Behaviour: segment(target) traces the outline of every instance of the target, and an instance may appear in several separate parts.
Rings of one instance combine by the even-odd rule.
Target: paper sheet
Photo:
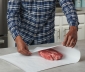
[[[47,60],[39,56],[37,52],[38,51],[45,49],[52,48],[50,47],[37,47],[31,50],[31,49],[29,50],[33,53],[32,56],[25,56],[18,53],[15,53],[6,55],[0,56],[0,58],[5,60],[17,66],[22,69],[26,72],[39,72],[39,71],[51,68],[64,65],[78,62],[80,59],[80,51],[75,48],[70,48],[62,46],[55,46],[51,47],[58,51],[62,53],[64,55],[62,59],[63,60],[53,61]]]

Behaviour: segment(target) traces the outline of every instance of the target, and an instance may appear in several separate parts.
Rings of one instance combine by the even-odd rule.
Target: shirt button
[[[35,26],[38,27],[38,25]]]
[[[38,10],[41,8],[37,7]]]
[[[36,36],[36,34],[33,35]]]
[[[30,13],[33,14],[34,14],[34,12]]]

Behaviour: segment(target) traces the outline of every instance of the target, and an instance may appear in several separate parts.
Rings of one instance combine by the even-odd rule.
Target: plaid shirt
[[[15,39],[17,36],[21,36],[25,43],[28,44],[30,44],[34,39],[34,43],[37,44],[46,43],[47,40],[47,44],[48,43],[50,39],[54,36],[54,30],[55,32],[54,28],[55,24],[54,23],[55,14],[56,0],[9,0],[8,2],[8,6],[7,17],[8,27],[11,33],[12,33],[12,37]],[[78,26],[79,22],[78,24],[78,19],[75,8],[74,7],[72,0],[59,0],[61,6],[65,15],[66,15],[68,23],[71,26]]]

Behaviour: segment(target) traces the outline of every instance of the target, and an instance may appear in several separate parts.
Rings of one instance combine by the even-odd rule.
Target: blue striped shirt
[[[23,40],[26,44],[30,44],[34,39],[34,43],[37,44],[45,43],[46,41],[49,42],[49,41],[54,35],[54,30],[55,32],[54,28],[55,24],[54,23],[55,14],[56,0],[9,0],[8,3],[7,15],[7,19],[8,27],[11,33],[13,38],[15,39],[17,36],[21,36]],[[65,15],[66,15],[69,26],[78,26],[79,22],[78,24],[78,19],[76,11],[74,7],[74,5],[72,1],[73,0],[59,0],[59,2],[62,8]]]

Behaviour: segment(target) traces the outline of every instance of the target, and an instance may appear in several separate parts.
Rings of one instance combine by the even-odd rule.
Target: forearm
[[[11,33],[14,40],[15,40],[16,37],[19,36],[19,29],[18,24],[20,23],[19,16],[20,2],[20,0],[9,0],[8,2],[7,15],[7,19],[8,27]]]
[[[8,28],[10,31],[14,40],[15,40],[15,39],[19,34],[19,29],[17,25],[15,24],[19,22],[16,21],[15,23],[12,19],[14,18],[8,18],[7,21],[8,24]],[[11,21],[10,22],[10,20],[11,20]]]
[[[78,20],[78,17],[76,11],[76,10],[72,1],[73,0],[59,0],[59,2],[66,17],[68,22],[69,26],[77,26],[77,28],[79,24]]]
[[[23,41],[21,37],[22,36],[17,36],[15,40],[16,43]]]

